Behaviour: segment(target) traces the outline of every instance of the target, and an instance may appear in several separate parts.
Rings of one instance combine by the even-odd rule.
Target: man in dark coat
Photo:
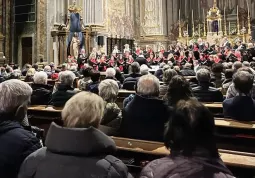
[[[140,66],[138,62],[135,62],[131,64],[131,74],[127,76],[123,83],[123,89],[130,90],[134,90],[135,88],[135,86],[138,80],[142,75],[140,73]]]
[[[116,146],[113,140],[102,132],[98,130],[99,125],[103,116],[104,107],[105,107],[103,99],[95,94],[87,92],[81,92],[70,99],[66,104],[62,112],[62,117],[65,127],[60,127],[53,123],[49,129],[45,143],[46,147],[39,150],[32,154],[24,161],[19,174],[19,178],[37,178],[41,177],[54,178],[97,178],[101,177],[108,178],[133,178],[128,172],[128,169],[122,161],[111,155],[116,151]]]
[[[48,105],[51,99],[52,95],[53,86],[49,85],[47,85],[47,79],[48,77],[46,73],[42,71],[40,72],[36,72],[33,78],[34,78],[34,82],[31,86],[33,90],[33,92],[31,98],[31,105]]]
[[[243,121],[255,121],[255,101],[250,95],[252,88],[253,88],[254,76],[248,72],[244,71],[239,71],[234,75],[233,80],[234,86],[238,93],[238,95],[232,98],[228,99],[223,102],[224,115],[227,117],[232,117],[230,118],[238,120]]]
[[[123,113],[123,117],[120,130],[122,136],[125,137],[144,140],[160,141],[164,140],[163,139],[164,126],[168,119],[169,115],[168,108],[163,101],[159,99],[159,80],[155,76],[151,75],[145,75],[140,78],[137,85],[136,95],[135,95],[130,103],[124,108]]]
[[[145,55],[139,55],[136,59],[135,61],[139,63],[140,66],[144,64],[147,65],[148,65],[148,63],[145,57],[143,56]]]
[[[198,70],[196,75],[198,82],[198,86],[193,88],[192,89],[193,92],[195,97],[200,101],[203,102],[222,102],[223,100],[223,96],[221,92],[216,88],[209,86],[211,85],[210,80],[211,80],[210,71],[204,68]]]
[[[195,76],[196,74],[194,70],[192,68],[192,64],[188,63],[187,62],[184,66],[184,68],[180,71],[183,77],[184,76]]]
[[[1,97],[0,95],[0,178],[16,178],[21,165],[24,159],[29,155],[41,147],[40,141],[34,136],[34,134],[24,129],[20,122],[25,118],[25,115],[29,99],[32,93],[32,89],[29,85],[22,81],[13,79],[0,84]]]

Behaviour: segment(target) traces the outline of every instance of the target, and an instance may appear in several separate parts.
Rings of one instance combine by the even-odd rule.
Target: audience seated
[[[167,64],[163,63],[160,63],[159,65],[159,69],[156,71],[154,75],[161,81],[162,81],[163,75],[163,67]]]
[[[242,71],[240,70],[234,75],[233,80],[234,86],[236,90],[238,93],[235,97],[228,99],[226,99],[223,103],[224,115],[240,121],[255,121],[255,100],[251,99],[250,93],[253,87],[254,80],[254,76],[250,73],[246,71]]]
[[[31,98],[31,105],[48,105],[51,99],[52,95],[53,86],[49,85],[47,85],[47,79],[48,77],[46,73],[42,71],[40,72],[36,72],[33,78],[34,83],[31,86],[33,90],[33,92]]]
[[[107,68],[106,71],[106,75],[105,79],[110,79],[115,80],[118,84],[119,88],[121,88],[121,84],[120,81],[119,81],[115,78],[116,72],[117,71],[113,68]]]
[[[29,155],[23,163],[19,173],[19,178],[27,178],[36,176],[37,177],[59,178],[96,177],[105,177],[128,178],[132,177],[128,172],[128,170],[124,163],[120,160],[111,155],[116,151],[116,146],[113,140],[102,132],[98,130],[100,122],[104,112],[104,102],[102,98],[94,94],[86,92],[81,92],[70,99],[66,104],[62,112],[62,119],[65,127],[61,127],[53,123],[48,132],[45,143],[46,147],[39,150]]]
[[[159,80],[153,75],[145,75],[140,78],[137,84],[136,94],[133,99],[123,110],[123,118],[121,124],[121,128],[120,130],[123,137],[146,140],[162,141],[163,139],[164,125],[167,121],[169,114],[168,108],[164,101],[159,99]]]
[[[226,69],[225,72],[225,79],[222,84],[222,93],[226,94],[227,91],[229,87],[232,83],[233,71],[234,73],[233,69]]]
[[[188,63],[187,62],[184,66],[184,68],[180,71],[182,76],[195,76],[196,74],[192,68],[192,64]]]
[[[90,74],[92,69],[93,68],[87,65],[84,65],[84,68],[82,70],[83,78],[78,81],[78,87],[81,91],[85,91],[87,87],[88,84],[92,82],[91,79]]]
[[[69,71],[64,71],[59,74],[59,76],[60,84],[57,85],[57,89],[52,95],[52,99],[50,103],[50,104],[56,107],[63,107],[68,100],[73,96],[79,92],[75,90],[74,91],[73,85],[74,79],[75,81],[75,76],[73,72]]]
[[[187,100],[193,97],[192,89],[191,88],[188,81],[182,76],[176,75],[178,76],[174,76],[170,82],[169,85],[168,89],[167,94],[164,98],[166,100],[167,100],[169,106],[174,107],[175,107],[177,103],[181,100]]]
[[[168,124],[165,136],[165,146],[172,151],[169,156],[151,162],[144,168],[140,176],[142,178],[152,178],[181,177],[185,178],[194,177],[233,178],[232,174],[228,168],[224,164],[220,157],[216,144],[214,133],[215,126],[214,123],[214,118],[208,109],[196,100],[191,99],[187,101],[181,101],[178,103]]]
[[[105,106],[104,115],[102,119],[101,124],[106,126],[111,127],[117,130],[119,129],[121,121],[122,115],[121,109],[120,109],[116,103],[115,103],[118,96],[119,89],[118,85],[116,81],[111,79],[106,79],[99,84],[99,96],[100,96],[104,99],[105,103]]]
[[[232,83],[229,87],[227,91],[226,98],[229,99],[234,97],[238,95],[238,92],[235,88],[234,83]],[[250,91],[249,96],[252,96],[250,97],[255,98],[255,84],[254,82],[251,92]],[[241,68],[239,68],[238,71],[246,71],[250,73],[251,74],[253,74],[251,70],[249,69],[251,68],[243,67]]]
[[[140,66],[138,62],[135,62],[131,64],[131,74],[129,76],[128,75],[124,81],[123,85],[123,89],[130,90],[134,90],[135,88],[135,84],[136,84],[138,79],[142,76],[140,73]]]
[[[31,68],[33,67],[29,64],[25,64],[23,67],[22,72],[22,76],[26,76],[27,71]]]
[[[115,68],[116,72],[115,77],[122,85],[125,79],[124,74],[122,74],[119,68],[120,67],[117,67]]]
[[[52,72],[51,67],[48,65],[44,67],[44,71],[47,75],[49,80],[50,78],[51,80]]]
[[[223,72],[224,67],[223,66],[221,63],[214,63],[212,66],[211,81],[212,82],[214,83],[216,88],[218,88],[222,87],[222,84],[225,78],[225,76]]]
[[[210,87],[210,79],[211,81],[210,71],[207,70],[202,68],[197,71],[196,77],[198,81],[199,85],[199,86],[192,88],[194,95],[199,101],[204,102],[222,102],[223,100],[223,96],[221,92],[216,88],[212,87]]]
[[[28,82],[33,82],[33,78],[35,73],[36,72],[34,68],[30,68],[30,70],[29,68],[26,74],[25,80],[23,81]]]
[[[169,83],[170,83],[172,78],[177,75],[177,72],[176,71],[172,69],[167,69],[169,70],[163,71],[163,85],[160,85],[159,91],[160,95],[159,93],[160,98],[161,98],[166,95],[168,89]]]
[[[86,91],[89,91],[93,93],[98,94],[99,92],[98,88],[100,81],[100,72],[95,70],[91,70],[90,75],[92,83],[91,81],[87,86]]]
[[[75,75],[77,78],[81,78],[81,76],[79,72],[78,70],[77,72],[77,66],[71,66],[70,68],[70,72],[71,70]]]
[[[0,101],[0,178],[16,178],[21,165],[23,161],[28,155],[41,147],[40,141],[34,136],[34,134],[24,129],[21,123],[25,117],[29,101],[32,93],[32,89],[29,85],[22,81],[13,79],[4,82],[0,84],[0,94],[1,92]]]

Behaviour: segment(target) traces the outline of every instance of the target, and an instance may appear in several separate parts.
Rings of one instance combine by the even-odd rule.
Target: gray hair
[[[199,69],[196,74],[196,77],[199,82],[209,82],[211,78],[210,73],[211,72],[207,69],[204,68],[200,69]]]
[[[156,97],[160,96],[159,95],[159,88],[160,84],[159,83],[159,79],[153,75],[149,74],[150,75],[145,75],[141,77],[138,81],[137,86],[137,94],[145,96]]]
[[[105,105],[103,99],[99,96],[95,94],[88,92],[80,92],[72,97],[72,98],[68,100],[64,107],[62,111],[62,120],[64,121],[64,125],[69,128],[88,128],[92,126],[93,127],[98,128],[100,123],[103,116],[104,110]]]
[[[47,81],[48,77],[46,73],[42,71],[38,72],[36,72],[33,78],[34,79],[34,83],[37,84],[47,84]]]
[[[142,64],[140,68],[140,72],[142,75],[146,75],[149,74],[149,69],[147,65],[143,64],[143,66]]]
[[[237,62],[234,62],[233,66],[232,66],[235,71],[236,71],[240,68],[242,67],[242,63],[239,61],[235,61]]]
[[[174,76],[178,75],[176,71],[172,69],[169,69],[163,72],[163,82],[167,84],[169,84],[171,80]]]
[[[140,71],[140,66],[138,62],[133,62],[131,65],[131,72],[134,73],[139,73]]]
[[[165,66],[164,64],[163,71],[165,71],[171,68],[171,66],[167,64]]]
[[[248,61],[244,61],[243,64],[244,67],[250,67],[250,63]]]
[[[75,75],[72,71],[62,71],[64,72],[60,72],[59,75],[59,79],[62,85],[63,84],[72,86],[76,76]]]
[[[113,68],[108,68],[106,71],[106,77],[115,77],[116,73],[116,70]]]
[[[109,103],[114,102],[117,98],[119,90],[119,87],[117,82],[111,79],[105,79],[107,80],[103,80],[99,85],[99,96],[101,96],[105,101]]]
[[[15,79],[11,79],[0,84],[0,94],[1,92],[0,101],[0,113],[6,113],[13,112],[16,108],[20,106],[26,102],[29,102],[30,98],[32,94],[32,88],[26,83],[22,81]]]
[[[75,72],[77,71],[77,67],[73,65],[73,66],[70,67],[70,71]]]
[[[51,67],[48,65],[44,67],[44,72],[51,72]]]

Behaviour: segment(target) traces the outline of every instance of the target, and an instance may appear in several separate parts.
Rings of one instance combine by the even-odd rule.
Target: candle
[[[231,22],[229,20],[229,35],[231,32]]]
[[[237,19],[239,19],[239,13],[238,4],[237,7]]]
[[[187,25],[187,36],[189,36],[189,31],[188,22]]]
[[[226,21],[226,9],[224,5],[224,21]]]
[[[179,23],[181,20],[181,13],[179,8]]]
[[[206,17],[205,16],[205,12],[203,8],[203,14],[204,20]]]
[[[194,13],[192,9],[192,22],[194,25]]]

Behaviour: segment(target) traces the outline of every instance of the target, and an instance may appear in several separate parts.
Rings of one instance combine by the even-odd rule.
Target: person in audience
[[[224,67],[223,66],[221,63],[214,63],[212,66],[211,81],[212,82],[214,83],[216,88],[218,88],[222,87],[222,84],[225,78],[225,76],[223,72]]]
[[[234,83],[232,83],[229,87],[227,91],[226,98],[227,99],[233,98],[234,97],[238,95],[238,92],[235,88]],[[251,68],[243,67],[241,68],[239,68],[238,71],[246,71],[250,73],[250,74],[254,74],[253,73],[250,69]],[[249,96],[252,96],[250,97],[255,98],[255,84],[254,82],[251,92],[250,91]]]
[[[244,61],[243,63],[243,67],[247,67],[250,68],[250,63],[248,61]]]
[[[70,67],[70,71],[72,71],[75,75],[77,78],[81,78],[81,76],[79,72],[77,70],[77,66],[74,65]]]
[[[33,92],[31,98],[31,105],[48,105],[51,99],[52,95],[53,86],[49,85],[47,85],[47,81],[48,77],[46,73],[42,71],[40,72],[36,72],[33,78],[33,83],[31,86],[33,90]]]
[[[196,77],[198,81],[198,86],[193,88],[192,89],[193,92],[195,97],[200,101],[203,102],[222,102],[223,100],[223,96],[221,92],[217,88],[211,87],[210,86],[210,79],[211,81],[210,71],[204,68],[204,69],[202,68],[197,71]]]
[[[169,69],[163,72],[163,85],[160,85],[159,91],[159,95],[161,99],[167,92],[169,84],[170,83],[172,78],[177,75],[177,72],[176,71],[172,69]]]
[[[135,84],[136,84],[138,79],[142,76],[140,73],[140,66],[138,62],[135,62],[131,64],[131,74],[129,76],[128,75],[124,81],[123,85],[123,89],[130,90],[134,90],[135,88]]]
[[[144,56],[142,52],[136,59],[135,61],[139,63],[139,66],[144,65],[142,64],[148,65],[148,62]]]
[[[128,170],[124,163],[120,160],[111,155],[116,151],[116,146],[113,140],[98,129],[104,113],[105,104],[102,98],[92,93],[86,92],[82,92],[72,97],[66,104],[62,112],[62,118],[64,125],[64,127],[59,126],[54,123],[51,124],[46,138],[45,145],[46,147],[35,152],[26,158],[21,167],[19,174],[19,178],[25,178],[40,177],[57,178],[98,177],[133,178],[128,172]]]
[[[93,68],[87,65],[84,65],[84,68],[82,70],[83,78],[78,81],[78,86],[79,90],[84,91],[86,90],[88,84],[92,82],[90,75],[92,69]]]
[[[35,73],[36,72],[34,68],[30,68],[30,70],[29,68],[26,74],[25,80],[23,81],[28,82],[33,82],[33,78]]]
[[[240,61],[238,61],[234,62],[234,64],[232,66],[233,71],[234,69],[234,73],[235,73],[239,70],[238,69],[242,68],[243,65],[242,64]]]
[[[178,75],[182,75],[181,71],[179,66],[174,66],[173,68],[177,73]]]
[[[52,74],[51,67],[48,65],[47,64],[44,68],[44,71],[47,75],[49,80],[51,78]]]
[[[33,67],[29,64],[25,64],[23,67],[22,72],[22,76],[26,76],[27,71],[31,68]]]
[[[39,72],[39,68],[38,64],[33,64],[32,68],[34,68],[36,72]]]
[[[1,71],[0,69],[0,83],[4,82],[5,80],[3,76],[2,75],[2,70],[0,66]]]
[[[12,79],[4,82],[0,84],[0,94],[1,92],[0,101],[0,163],[0,178],[16,178],[21,165],[24,159],[31,153],[42,147],[41,146],[40,141],[36,138],[32,132],[25,130],[21,123],[26,115],[28,105],[32,92],[31,87],[26,83],[19,80]]]
[[[162,81],[163,71],[163,67],[167,64],[163,63],[160,63],[159,65],[159,69],[156,71],[154,75],[161,81]]]
[[[168,122],[164,141],[166,148],[171,150],[170,156],[155,160],[148,164],[142,171],[140,177],[143,178],[153,178],[180,177],[185,178],[194,177],[233,178],[234,177],[228,168],[224,164],[219,154],[216,144],[216,140],[214,133],[215,126],[213,117],[209,110],[205,106],[194,99],[190,99],[185,101],[186,100],[179,101],[174,110],[169,122]]]
[[[119,81],[115,78],[116,74],[116,70],[113,68],[107,68],[106,73],[106,75],[105,79],[110,79],[115,80],[118,84],[119,88],[121,88],[121,84],[120,81]]]
[[[133,99],[123,110],[123,117],[120,130],[122,136],[130,138],[146,140],[161,141],[163,140],[164,124],[166,123],[169,116],[169,111],[167,106],[164,101],[159,99],[159,80],[153,75],[145,75],[140,78],[137,84],[136,90],[136,94]]]
[[[144,65],[141,65],[140,69],[141,75],[148,75],[149,73],[149,69],[147,65],[143,64]]]
[[[224,115],[233,119],[239,120],[242,121],[255,121],[255,100],[251,99],[250,93],[253,87],[254,80],[254,76],[250,73],[246,71],[239,71],[233,76],[233,80],[234,86],[235,88],[238,93],[235,97],[228,99],[226,99],[223,103],[223,105]]]
[[[171,107],[175,107],[177,103],[181,100],[187,100],[193,97],[193,95],[192,90],[188,81],[182,76],[176,75],[178,76],[174,76],[170,82],[169,85],[167,93],[164,97],[164,100],[167,100],[169,106]]]
[[[117,67],[115,68],[116,72],[115,77],[122,85],[125,79],[124,75],[122,74],[119,68],[120,67]]]
[[[58,84],[56,92],[55,91],[52,95],[52,99],[50,103],[52,105],[56,107],[63,107],[68,100],[73,96],[79,92],[73,88],[73,84],[75,79],[75,76],[73,72],[69,71],[63,71],[65,72],[61,72],[59,75],[60,84]]]
[[[93,93],[98,94],[99,92],[98,88],[100,81],[100,72],[95,70],[91,70],[90,74],[91,80],[92,82],[87,85],[86,91],[89,91]]]
[[[192,64],[188,63],[187,62],[184,66],[184,68],[180,71],[182,76],[195,76],[196,74],[192,68]]]
[[[227,91],[229,87],[232,83],[232,79],[234,71],[233,69],[226,69],[225,72],[225,79],[222,84],[222,93],[225,94],[226,94]]]
[[[121,109],[120,109],[116,103],[115,103],[118,96],[119,88],[118,84],[115,80],[109,79],[105,79],[107,80],[103,80],[99,85],[99,96],[100,96],[104,99],[105,103],[105,106],[104,115],[102,119],[101,124],[106,126],[111,127],[117,130],[119,129],[121,121],[122,115]]]

